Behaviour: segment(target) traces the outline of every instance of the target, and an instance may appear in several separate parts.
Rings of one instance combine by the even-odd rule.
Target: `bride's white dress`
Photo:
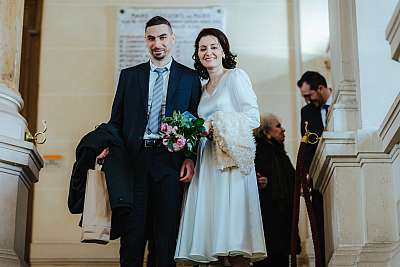
[[[218,256],[228,256],[242,255],[249,258],[253,261],[261,259],[266,257],[266,252],[259,201],[256,176],[254,167],[250,174],[245,176],[237,168],[224,171],[218,170],[215,163],[215,157],[212,147],[214,143],[203,137],[199,145],[195,174],[184,196],[182,214],[175,256],[176,261],[205,263],[218,260]],[[255,128],[259,127],[259,114],[256,96],[253,91],[249,78],[243,70],[237,68],[226,72],[211,96],[204,89],[198,109],[198,115],[206,120],[216,111],[227,111],[242,112],[250,122],[251,127]]]

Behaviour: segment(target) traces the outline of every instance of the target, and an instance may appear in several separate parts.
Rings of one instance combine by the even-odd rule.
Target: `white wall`
[[[301,72],[299,76],[308,71],[316,71],[322,74],[326,79],[330,88],[331,86],[330,57],[329,52],[329,19],[328,0],[299,0],[300,18],[300,43],[302,60],[301,61]]]
[[[301,46],[303,57],[305,61],[312,59],[316,56],[320,56],[326,53],[329,43],[329,23],[328,4],[328,0],[300,0],[299,4],[300,10],[301,42]]]
[[[362,128],[366,129],[371,128],[378,128],[382,122],[386,114],[394,100],[400,90],[400,64],[391,59],[390,47],[388,43],[385,39],[385,31],[396,5],[399,0],[386,0],[382,1],[370,0],[363,0],[361,1],[356,1],[357,31],[360,75],[361,114],[362,124]]]

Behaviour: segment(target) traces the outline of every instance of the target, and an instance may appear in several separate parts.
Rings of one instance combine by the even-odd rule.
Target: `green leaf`
[[[196,135],[200,137],[201,136],[203,136],[203,133],[206,132],[206,128],[203,126],[201,126],[197,128],[196,131]]]
[[[173,145],[171,141],[169,141],[168,144],[168,148],[171,150],[173,150]]]
[[[186,144],[187,150],[192,151],[193,150],[193,146],[191,142],[189,142]]]
[[[197,119],[194,123],[195,126],[202,126],[204,124],[204,120],[202,119]]]

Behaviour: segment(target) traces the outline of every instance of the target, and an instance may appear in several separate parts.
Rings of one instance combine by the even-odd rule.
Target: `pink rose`
[[[161,124],[160,128],[161,132],[166,132],[168,128],[167,129],[168,125],[167,123],[161,123]]]
[[[177,141],[176,139],[176,144],[179,149],[179,150],[184,148],[186,144],[186,139],[182,136],[178,136]]]
[[[172,133],[173,133],[173,127],[169,125],[167,125],[166,133],[169,135]]]

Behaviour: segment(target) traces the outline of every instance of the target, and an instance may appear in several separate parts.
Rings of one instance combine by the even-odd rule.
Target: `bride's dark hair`
[[[225,34],[221,31],[215,28],[205,28],[200,31],[195,41],[195,49],[194,53],[192,57],[194,60],[194,67],[197,71],[200,77],[204,79],[208,79],[209,75],[206,68],[202,65],[198,56],[199,42],[202,37],[209,36],[213,36],[217,38],[224,52],[225,56],[222,60],[223,67],[227,69],[234,69],[237,63],[236,58],[237,56],[231,53],[230,48],[229,42]]]

